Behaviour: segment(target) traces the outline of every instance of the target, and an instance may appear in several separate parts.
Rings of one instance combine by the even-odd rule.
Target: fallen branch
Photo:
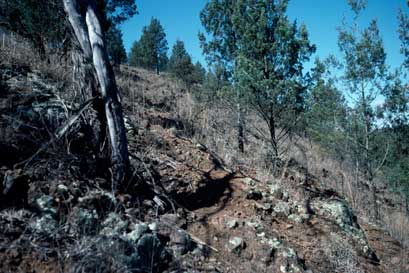
[[[99,96],[95,96],[84,103],[78,112],[74,115],[59,129],[55,132],[53,137],[46,143],[41,146],[40,149],[29,158],[25,160],[14,165],[15,169],[20,167],[20,166],[24,165],[23,169],[25,169],[29,163],[37,157],[40,153],[44,151],[53,143],[61,138],[68,130],[72,125],[76,123],[76,122],[83,113]]]

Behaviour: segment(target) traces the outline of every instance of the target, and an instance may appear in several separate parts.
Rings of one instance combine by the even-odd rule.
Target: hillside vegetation
[[[317,49],[304,25],[292,20],[287,14],[288,0],[208,0],[198,15],[203,28],[198,38],[208,64],[194,63],[182,40],[178,39],[169,51],[166,32],[159,19],[153,17],[127,55],[122,38],[121,24],[138,13],[135,0],[48,0],[0,0],[0,272],[135,272],[140,273],[213,272],[266,272],[409,273],[409,84],[407,72],[409,65],[409,17],[404,9],[397,14],[399,38],[403,60],[394,70],[387,65],[387,54],[377,20],[361,25],[366,0],[347,0],[350,11],[337,29],[339,56],[315,60],[311,69],[306,69]]]

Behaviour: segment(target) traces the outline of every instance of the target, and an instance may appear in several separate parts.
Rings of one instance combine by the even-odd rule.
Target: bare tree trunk
[[[243,116],[241,104],[241,96],[240,91],[237,87],[236,92],[236,97],[237,101],[236,101],[237,121],[237,141],[238,149],[240,153],[244,153],[244,123]]]
[[[87,60],[93,63],[96,75],[100,85],[101,93],[104,104],[106,119],[111,147],[111,155],[113,187],[114,190],[123,183],[129,167],[129,159],[126,133],[121,105],[115,80],[114,74],[107,55],[104,39],[104,35],[96,12],[96,5],[94,0],[86,0],[82,1],[72,0],[63,0],[65,9],[76,37]]]

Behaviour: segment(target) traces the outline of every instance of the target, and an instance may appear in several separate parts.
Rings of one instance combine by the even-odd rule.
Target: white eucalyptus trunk
[[[123,183],[129,166],[129,160],[127,140],[121,104],[113,71],[108,58],[104,40],[104,36],[96,11],[96,5],[94,0],[63,0],[65,9],[74,32],[87,61],[92,62],[99,83],[104,104],[106,120],[108,129],[111,148],[111,154],[113,181],[113,186],[114,190]]]

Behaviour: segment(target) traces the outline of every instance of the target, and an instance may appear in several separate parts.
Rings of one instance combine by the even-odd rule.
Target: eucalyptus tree
[[[89,62],[93,66],[95,77],[99,81],[100,93],[103,102],[111,149],[111,156],[113,188],[115,190],[119,187],[123,186],[129,167],[128,147],[122,109],[114,74],[110,64],[107,52],[103,29],[101,23],[104,18],[100,18],[102,13],[98,6],[96,1],[92,0],[85,1],[69,0],[63,0],[64,7],[71,26],[85,59],[82,65],[87,66]],[[90,80],[89,78],[83,80]]]

